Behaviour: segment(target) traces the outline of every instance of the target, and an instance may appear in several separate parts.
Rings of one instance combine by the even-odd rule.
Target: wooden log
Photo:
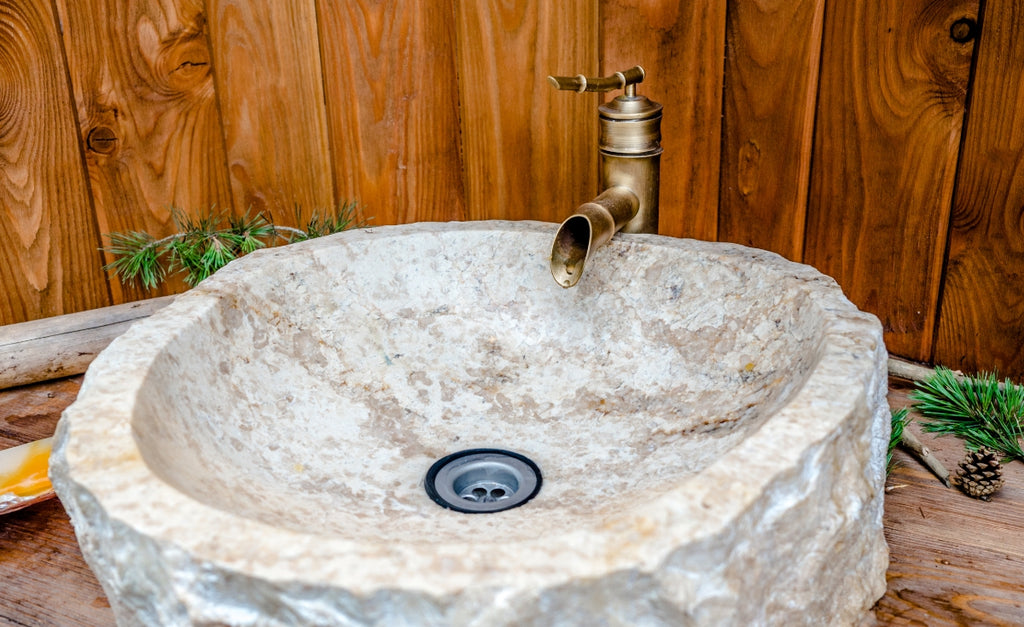
[[[111,301],[95,236],[96,228],[79,146],[74,107],[68,90],[59,35],[51,3],[34,0],[18,0],[0,3],[0,129],[0,290],[0,325],[109,305]]]
[[[165,296],[120,305],[0,327],[0,389],[83,373],[96,355],[134,322],[153,314],[173,301],[174,296]],[[906,380],[921,381],[935,373],[932,368],[891,357],[887,363],[890,376]]]
[[[890,357],[888,361],[888,371],[890,376],[910,381],[924,381],[936,373],[933,368],[919,364],[897,358]]]
[[[890,376],[896,378],[914,382],[923,381],[935,375],[935,369],[931,367],[911,362],[897,358],[890,357],[888,361],[888,371]],[[963,381],[967,380],[969,377],[959,370],[951,370],[951,374],[956,380]],[[1006,381],[1000,381],[997,386],[1002,390],[1006,385]]]
[[[95,356],[134,322],[150,315],[172,302],[174,296],[165,296],[152,299],[0,327],[0,389],[83,373]]]

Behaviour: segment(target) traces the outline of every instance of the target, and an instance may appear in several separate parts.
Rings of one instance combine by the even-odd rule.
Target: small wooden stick
[[[949,473],[939,460],[934,456],[928,447],[923,445],[921,441],[908,429],[905,429],[902,434],[900,445],[911,452],[928,468],[937,476],[948,489],[950,486]]]

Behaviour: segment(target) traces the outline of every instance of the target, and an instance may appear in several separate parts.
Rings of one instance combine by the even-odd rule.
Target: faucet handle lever
[[[645,71],[638,65],[622,72],[615,72],[612,76],[597,78],[589,78],[581,74],[573,77],[548,76],[548,81],[559,90],[571,90],[579,93],[590,92],[606,92],[618,89],[624,89],[627,96],[635,96],[635,85],[643,81],[645,77]]]

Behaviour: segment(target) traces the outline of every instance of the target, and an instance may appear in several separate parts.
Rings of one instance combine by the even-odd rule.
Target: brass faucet
[[[593,200],[582,205],[561,224],[553,242],[551,256],[551,273],[557,283],[566,288],[574,286],[581,278],[585,264],[592,251],[607,243],[618,230],[630,233],[657,233],[660,167],[662,106],[636,93],[636,85],[644,80],[645,72],[639,65],[603,78],[549,76],[548,80],[558,89],[585,92],[605,92],[623,88],[624,93],[608,103],[599,106],[599,151],[601,166],[602,192]]]

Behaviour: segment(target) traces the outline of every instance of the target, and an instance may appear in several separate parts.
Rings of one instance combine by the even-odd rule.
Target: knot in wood
[[[87,137],[87,145],[90,151],[102,154],[112,154],[117,148],[118,139],[115,133],[111,128],[104,126],[99,126],[90,130]]]
[[[973,19],[969,17],[963,17],[953,22],[950,28],[950,37],[958,43],[967,43],[975,39],[977,35],[977,22]]]

